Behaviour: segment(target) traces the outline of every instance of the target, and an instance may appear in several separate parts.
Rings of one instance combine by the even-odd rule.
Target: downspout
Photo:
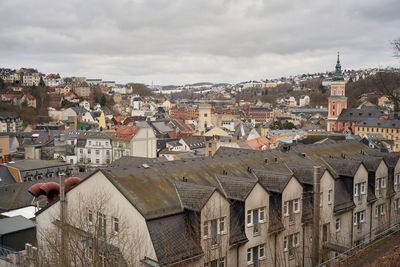
[[[274,233],[274,266],[277,266],[277,250],[276,246],[277,242],[277,233]]]
[[[350,238],[351,244],[351,248],[353,245],[353,240],[354,224],[354,209],[352,209],[351,224],[350,223],[351,227],[351,234]]]
[[[370,232],[369,230],[370,234],[370,240],[368,241],[371,241],[372,237],[372,209],[373,203],[371,203],[370,206]]]
[[[305,240],[305,224],[303,224],[302,242],[302,266],[304,267],[305,265],[304,266],[305,262],[305,242],[304,244]]]
[[[237,253],[236,251],[237,254],[236,267],[239,267],[239,249],[240,245],[238,245],[237,248]]]

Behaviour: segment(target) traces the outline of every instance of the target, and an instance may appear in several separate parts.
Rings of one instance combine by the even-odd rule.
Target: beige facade
[[[5,135],[7,136],[0,136],[0,160],[5,156],[10,154],[10,149],[9,136]]]
[[[86,98],[90,97],[91,93],[91,88],[86,86],[78,86],[74,88],[74,92],[78,97],[82,97]]]
[[[212,126],[211,121],[211,105],[207,104],[200,104],[198,109],[199,115],[198,131],[200,134],[204,134],[207,130],[208,129]]]
[[[90,225],[88,219],[88,210],[92,209],[94,214],[99,212],[105,215],[107,235],[114,235],[111,230],[112,218],[118,218],[120,226],[120,234],[125,233],[119,240],[118,237],[111,239],[117,243],[124,239],[125,245],[113,244],[119,246],[125,259],[130,259],[134,266],[143,266],[140,260],[146,256],[153,259],[157,259],[147,227],[145,219],[140,213],[112,184],[101,172],[97,172],[78,186],[69,191],[66,195],[68,220],[70,224],[79,228]],[[47,235],[57,233],[57,228],[54,223],[59,218],[60,210],[59,201],[55,204],[36,216],[38,242],[38,246],[46,248],[47,242],[43,243]],[[99,203],[104,204],[97,209]]]

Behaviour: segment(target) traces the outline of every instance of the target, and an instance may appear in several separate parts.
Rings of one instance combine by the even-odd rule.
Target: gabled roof
[[[245,201],[247,197],[257,182],[257,179],[250,177],[241,177],[218,174],[217,173],[216,178],[222,190],[227,198],[240,201]]]
[[[191,182],[175,181],[175,186],[182,208],[189,210],[196,211],[200,211],[215,191],[216,187],[197,184]]]
[[[278,193],[282,193],[293,176],[296,180],[298,180],[293,174],[289,173],[285,173],[277,172],[266,170],[254,169],[253,172],[258,179],[261,184],[269,191],[272,191]],[[299,182],[301,185],[300,181]]]
[[[340,176],[353,177],[356,173],[361,165],[365,166],[361,160],[350,160],[342,158],[324,158],[325,163],[326,162],[328,169],[329,169],[334,173]]]

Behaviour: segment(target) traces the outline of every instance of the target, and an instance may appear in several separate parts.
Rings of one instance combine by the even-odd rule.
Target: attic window
[[[276,156],[274,159],[275,164],[277,161],[278,163],[278,158]]]
[[[301,154],[304,159],[306,157],[306,153],[303,153]]]
[[[248,166],[247,170],[250,174],[252,171],[253,170],[249,167]]]
[[[266,163],[268,163],[268,158],[265,158],[264,161]]]

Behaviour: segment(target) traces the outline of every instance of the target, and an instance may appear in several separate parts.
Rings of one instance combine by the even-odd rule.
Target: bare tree
[[[394,56],[396,57],[400,57],[400,38],[393,40],[391,43],[393,47],[394,52]]]
[[[144,239],[144,235],[139,232],[139,227],[126,219],[121,210],[110,202],[110,196],[104,192],[98,192],[89,196],[79,195],[78,205],[74,207],[67,208],[67,214],[65,223],[61,223],[58,215],[53,215],[49,227],[38,229],[38,240],[39,266],[43,267],[52,266],[86,266],[90,267],[101,266],[138,266],[142,256],[146,254],[146,247],[143,243]],[[61,233],[64,232],[64,246],[62,246]],[[65,246],[65,251],[60,250]],[[109,210],[112,206],[112,212]]]

